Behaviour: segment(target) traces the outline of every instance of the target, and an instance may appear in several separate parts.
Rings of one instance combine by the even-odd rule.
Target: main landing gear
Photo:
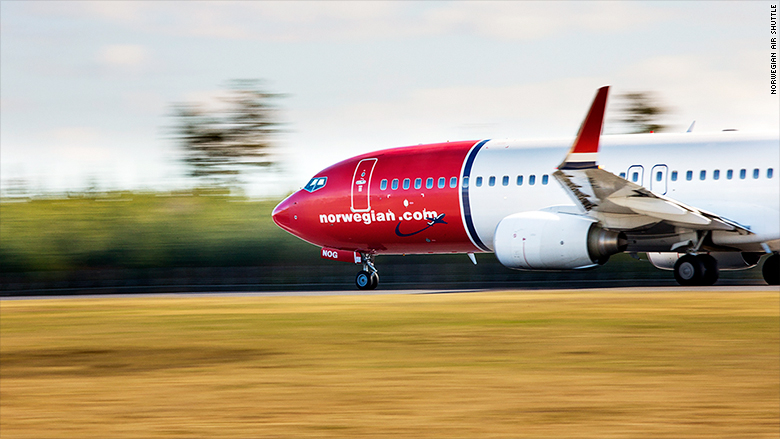
[[[701,232],[695,245],[689,251],[689,253],[679,258],[674,266],[674,277],[680,285],[687,286],[709,286],[714,284],[719,278],[718,262],[714,257],[708,254],[697,254],[697,253],[710,233],[708,230],[707,232]]]
[[[378,273],[373,263],[373,255],[368,253],[360,253],[363,269],[356,275],[356,285],[359,290],[373,290],[378,286],[379,278]]]
[[[765,260],[763,265],[762,272],[764,279],[769,285],[780,285],[780,254],[774,253]]]
[[[719,278],[719,272],[716,259],[708,254],[687,254],[679,258],[674,267],[674,274],[675,278],[680,285],[687,286],[709,286],[714,284]]]

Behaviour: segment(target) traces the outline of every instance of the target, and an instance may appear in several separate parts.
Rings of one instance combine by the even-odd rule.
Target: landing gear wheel
[[[762,268],[762,273],[765,281],[770,285],[780,285],[780,255],[776,254],[773,254],[766,259]]]
[[[704,266],[704,272],[702,282],[700,285],[706,286],[710,286],[715,284],[719,277],[719,271],[717,265],[717,260],[710,255],[706,254],[702,254],[697,256],[702,262]]]
[[[686,255],[679,258],[674,267],[674,277],[680,285],[687,286],[691,286],[700,285],[704,279],[705,267],[703,261],[699,258],[693,255]]]
[[[371,290],[376,288],[378,284],[378,275],[375,273],[370,273],[366,271],[360,271],[356,277],[356,285],[358,289],[365,290]]]
[[[701,255],[686,255],[678,259],[674,267],[674,274],[675,278],[680,285],[687,286],[707,286],[712,285],[719,279],[719,272],[716,259],[710,255],[703,254]]]

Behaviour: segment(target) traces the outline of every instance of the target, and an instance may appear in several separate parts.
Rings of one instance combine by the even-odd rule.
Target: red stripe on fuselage
[[[315,177],[328,177],[327,184],[314,192],[298,191],[280,204],[274,212],[274,218],[281,227],[293,234],[315,245],[337,249],[390,254],[469,252],[479,251],[470,241],[464,229],[460,205],[461,170],[467,154],[476,141],[463,141],[389,149],[359,156],[338,163],[316,174]],[[365,175],[366,183],[358,191],[353,188],[362,171],[356,169],[361,162],[368,159],[377,159],[372,172]],[[370,208],[366,210],[365,198],[352,201],[354,196],[367,197]],[[426,188],[428,178],[433,178],[433,188]],[[392,181],[398,179],[398,189],[392,190]],[[404,179],[409,179],[409,189],[403,189]],[[421,178],[421,188],[415,189],[415,181]],[[387,188],[381,189],[382,179],[387,181]],[[443,188],[439,188],[439,180],[445,178]],[[454,176],[457,182],[454,188],[450,183]]]

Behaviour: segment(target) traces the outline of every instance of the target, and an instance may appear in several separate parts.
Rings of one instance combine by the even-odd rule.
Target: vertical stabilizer
[[[567,169],[582,169],[597,168],[597,158],[599,146],[599,141],[602,129],[609,86],[604,86],[598,90],[590,109],[585,118],[581,126],[580,130],[572,147],[564,160],[558,168],[562,170]]]

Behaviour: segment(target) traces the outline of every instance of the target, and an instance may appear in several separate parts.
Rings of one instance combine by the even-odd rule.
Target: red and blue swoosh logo
[[[443,219],[446,214],[442,213],[432,220],[433,221],[428,222],[426,226],[419,230],[409,233],[404,233],[400,231],[400,226],[403,221],[399,221],[395,229],[396,235],[400,237],[407,237],[415,235],[420,233],[437,224],[448,224]]]

